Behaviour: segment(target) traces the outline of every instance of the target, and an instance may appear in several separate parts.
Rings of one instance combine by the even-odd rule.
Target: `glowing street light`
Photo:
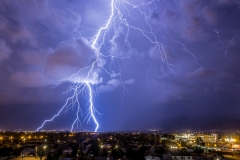
[[[12,143],[13,138],[12,135],[10,138],[10,139]]]

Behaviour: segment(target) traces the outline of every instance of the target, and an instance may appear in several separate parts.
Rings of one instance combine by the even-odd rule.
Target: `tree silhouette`
[[[198,137],[196,140],[196,144],[201,146],[205,146],[205,143],[201,137]]]
[[[37,153],[40,158],[40,160],[42,160],[42,157],[46,155],[44,154],[46,154],[44,149],[42,148],[38,148]]]
[[[197,148],[193,151],[196,153],[200,155],[205,151],[201,148],[199,147],[195,147]]]

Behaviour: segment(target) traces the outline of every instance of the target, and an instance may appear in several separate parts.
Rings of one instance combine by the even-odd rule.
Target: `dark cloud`
[[[231,74],[232,73],[222,72],[224,73],[220,73],[218,76],[219,78],[224,79],[230,79],[228,78],[232,79],[230,78],[235,78],[235,75]]]
[[[209,7],[206,7],[202,9],[202,13],[204,18],[209,25],[216,25],[218,21],[217,13],[215,13],[215,11]]]
[[[209,69],[202,67],[201,67],[197,69],[192,72],[188,73],[187,72],[187,77],[194,78],[204,78],[208,77],[213,74],[215,73],[215,72]]]
[[[239,49],[240,43],[239,19],[240,13],[240,4],[238,0],[220,0],[216,2],[200,0],[168,1],[160,1],[136,8],[127,3],[123,8],[121,17],[115,16],[114,22],[103,39],[103,34],[99,35],[98,43],[104,39],[99,56],[91,45],[93,37],[101,26],[105,25],[111,12],[109,1],[86,2],[71,0],[57,1],[39,0],[1,0],[0,5],[0,115],[0,122],[4,122],[3,128],[19,123],[25,123],[20,127],[24,128],[28,125],[34,128],[45,118],[51,117],[65,102],[68,95],[64,93],[73,82],[81,82],[86,77],[92,63],[97,62],[92,72],[89,76],[89,80],[94,89],[94,103],[97,109],[103,116],[98,118],[101,123],[102,130],[109,129],[139,129],[153,127],[162,127],[170,129],[175,127],[184,128],[209,128],[213,126],[222,128],[215,123],[237,128],[238,117],[240,113],[239,107],[240,85],[239,81],[240,77],[239,67],[240,63]],[[17,118],[26,117],[30,115],[37,116],[36,121],[33,117],[30,125],[25,119],[17,123]],[[86,102],[85,92],[80,99],[82,105]],[[71,123],[73,119],[65,117],[66,123]],[[60,79],[65,79],[60,83],[56,85]],[[55,121],[61,123],[61,117]],[[22,107],[28,112],[21,112]],[[12,116],[3,117],[5,113]],[[75,113],[69,113],[70,117]],[[8,107],[12,108],[11,113]]]
[[[5,40],[0,39],[0,61],[5,60],[3,59],[8,59],[10,54],[11,54],[11,50],[6,44]]]
[[[159,17],[158,13],[154,12],[152,12],[151,17],[153,19],[158,19]]]
[[[45,69],[45,73],[50,77],[54,77],[54,79],[65,79],[69,77],[73,74],[77,72],[79,70],[91,65],[92,62],[96,59],[94,51],[83,41],[83,40],[79,39],[77,40],[72,42],[72,41],[65,43],[61,44],[56,50],[55,52],[50,55],[48,57]]]

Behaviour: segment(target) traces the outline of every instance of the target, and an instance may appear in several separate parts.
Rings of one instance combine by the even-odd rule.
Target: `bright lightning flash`
[[[165,30],[167,36],[169,36],[172,41],[176,43],[192,56],[195,62],[195,56],[180,42],[175,40],[168,34],[166,30],[166,26],[151,18],[148,13],[152,11],[158,7],[155,3],[159,0],[152,0],[146,3],[142,2],[136,5],[131,3],[126,0],[111,0],[110,6],[111,10],[110,15],[105,24],[98,30],[96,34],[90,41],[89,46],[95,51],[96,57],[94,61],[88,66],[79,70],[78,72],[74,74],[68,79],[61,80],[60,82],[66,81],[70,81],[77,77],[83,71],[87,71],[86,77],[79,79],[69,87],[66,93],[72,93],[72,95],[66,101],[66,102],[58,112],[57,114],[50,119],[44,121],[41,126],[36,130],[39,131],[43,128],[46,123],[54,120],[58,116],[66,109],[67,110],[71,108],[77,108],[76,117],[71,127],[71,131],[73,131],[75,126],[79,127],[78,126],[81,122],[80,117],[85,116],[83,115],[79,100],[79,96],[83,96],[87,100],[88,110],[87,116],[83,119],[89,122],[92,119],[95,125],[95,132],[97,132],[99,128],[99,124],[96,117],[95,113],[98,113],[94,106],[93,100],[94,92],[91,86],[98,84],[93,82],[93,78],[96,73],[95,69],[99,69],[108,75],[111,80],[114,76],[112,75],[118,75],[119,80],[122,82],[123,92],[123,96],[126,92],[130,93],[126,88],[121,76],[121,68],[118,60],[123,60],[131,57],[131,46],[129,40],[129,36],[131,31],[137,32],[145,40],[150,44],[156,48],[155,53],[153,60],[150,65],[148,73],[150,72],[152,65],[155,61],[158,54],[161,58],[161,69],[163,73],[166,68],[173,72],[172,68],[173,64],[169,63],[166,51],[163,44],[159,42],[158,38],[154,32],[152,25],[153,24],[161,25]],[[111,54],[111,42],[109,42],[109,34],[112,38],[116,34],[119,28],[124,28],[124,33],[126,34],[124,38],[124,44],[120,48],[119,53]],[[132,11],[137,12],[143,19],[145,27],[143,29],[142,25],[135,25],[130,23],[129,19],[137,21],[139,17],[136,17],[131,14]],[[100,61],[111,61],[110,64],[118,67],[118,73],[115,73],[112,69],[108,69],[105,67],[106,63],[99,65]],[[125,55],[122,54],[124,48],[128,48],[127,54]],[[114,35],[112,35],[112,30],[114,31]],[[104,50],[109,53],[103,53]],[[107,48],[106,42],[109,46]]]

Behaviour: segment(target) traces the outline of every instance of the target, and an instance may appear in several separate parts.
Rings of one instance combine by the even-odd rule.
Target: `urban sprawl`
[[[240,159],[240,133],[238,130],[225,132],[195,132],[188,130],[184,131],[164,133],[157,130],[148,130],[150,131],[119,132],[79,132],[57,131],[43,131],[39,132],[23,131],[0,131],[0,160],[8,159],[31,160],[29,159],[62,160],[141,160],[190,160],[211,159],[215,160]]]

